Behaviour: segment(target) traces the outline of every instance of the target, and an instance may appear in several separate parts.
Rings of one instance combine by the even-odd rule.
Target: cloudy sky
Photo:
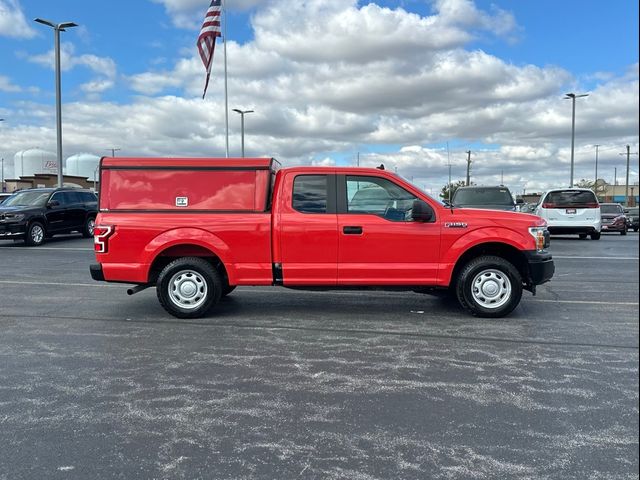
[[[565,92],[589,93],[576,101],[575,180],[594,178],[595,145],[599,145],[598,176],[612,183],[616,167],[619,181],[624,182],[626,144],[638,153],[639,124],[638,37],[638,2],[634,0],[547,0],[525,1],[499,0],[228,0],[226,19],[230,156],[240,156],[240,118],[231,108],[256,110],[245,117],[245,148],[247,156],[273,156],[286,165],[377,165],[382,163],[435,194],[447,181],[450,167],[453,181],[465,178],[467,151],[471,151],[471,178],[476,184],[505,184],[517,193],[567,185],[570,177],[571,101],[563,99]],[[114,0],[99,3],[82,0],[0,0],[0,119],[0,156],[5,157],[5,177],[10,177],[14,153],[33,146],[56,152],[53,32],[32,20],[38,16],[56,22],[74,21],[81,26],[62,33],[63,157],[82,152],[108,156],[113,147],[123,156],[225,156],[225,124],[223,46],[218,39],[208,94],[203,101],[204,70],[195,44],[209,0]],[[638,182],[638,155],[632,156],[630,182]]]

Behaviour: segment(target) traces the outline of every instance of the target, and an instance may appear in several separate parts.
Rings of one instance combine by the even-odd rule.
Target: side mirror
[[[53,201],[48,202],[47,206],[50,208],[54,208],[59,206],[60,204],[60,202],[56,200],[51,200]]]
[[[413,204],[411,217],[413,221],[420,222],[430,222],[434,217],[434,212],[432,208],[425,202],[421,200],[414,200]]]

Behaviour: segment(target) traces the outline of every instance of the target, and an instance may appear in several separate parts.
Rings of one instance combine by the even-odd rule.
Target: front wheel
[[[496,318],[505,316],[512,312],[519,303],[522,295],[522,279],[520,274],[513,264],[501,257],[487,255],[473,259],[462,268],[456,287],[456,292],[459,303],[474,316],[490,318]]]
[[[43,244],[45,240],[46,232],[44,227],[41,223],[37,222],[33,222],[28,226],[27,231],[25,237],[25,243],[30,246],[39,246]]]
[[[222,292],[222,281],[218,273],[209,262],[201,258],[193,257],[184,257],[175,260],[167,265],[161,272],[158,278],[156,289],[159,302],[167,312],[178,318],[196,318],[201,317],[209,311],[220,300]]]
[[[601,237],[601,233],[599,232],[594,232],[590,234],[591,241],[592,240],[599,240]]]
[[[622,236],[623,235],[627,235],[627,227],[624,227],[622,231],[620,232]]]

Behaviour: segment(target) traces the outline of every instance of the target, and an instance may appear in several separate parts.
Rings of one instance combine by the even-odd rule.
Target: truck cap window
[[[294,179],[293,192],[293,208],[298,211],[304,213],[327,213],[327,175],[299,175]]]

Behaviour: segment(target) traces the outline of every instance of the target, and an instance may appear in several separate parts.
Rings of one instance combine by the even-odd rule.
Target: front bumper
[[[24,237],[26,229],[26,225],[22,223],[16,223],[0,222],[0,239],[11,238],[15,238]]]
[[[550,252],[544,251],[526,251],[524,252],[527,262],[529,277],[527,283],[531,285],[539,285],[548,282],[553,277],[555,270],[555,266]]]

